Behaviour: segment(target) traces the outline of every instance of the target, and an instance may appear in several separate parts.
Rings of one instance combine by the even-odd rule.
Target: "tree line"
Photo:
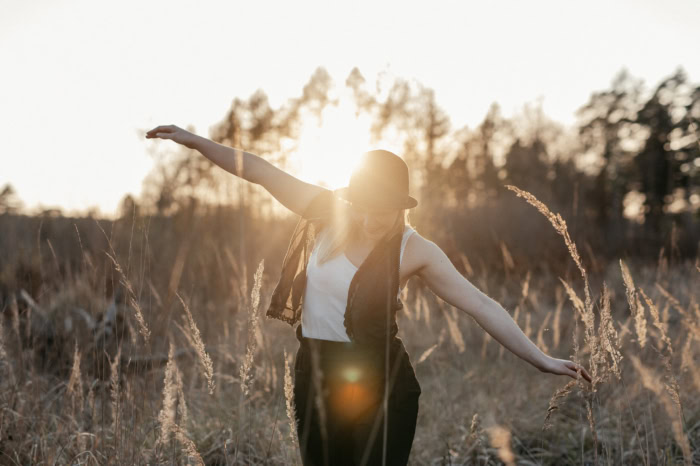
[[[534,194],[568,221],[573,232],[600,255],[630,254],[653,257],[661,248],[680,257],[696,256],[700,234],[700,87],[680,68],[651,88],[625,70],[618,72],[608,89],[597,91],[577,110],[575,127],[566,127],[546,117],[539,105],[526,105],[520,113],[506,119],[494,103],[477,127],[455,127],[436,100],[434,91],[416,82],[398,78],[390,82],[368,83],[358,68],[354,68],[343,84],[351,94],[356,113],[370,116],[372,141],[378,146],[390,139],[411,168],[411,183],[421,203],[412,215],[414,223],[457,250],[485,248],[502,257],[504,243],[510,246],[512,256],[547,253],[548,226],[504,188],[511,184]],[[244,209],[250,217],[273,214],[275,200],[261,190],[227,174],[196,153],[180,147],[181,151],[159,160],[145,181],[139,198],[129,195],[122,200],[122,216],[192,214],[215,206],[229,205]],[[333,91],[336,84],[326,70],[318,67],[300,93],[274,109],[261,89],[246,99],[235,98],[223,119],[210,132],[209,137],[217,142],[259,154],[284,169],[289,167],[305,122],[321,118],[325,108],[339,103]],[[16,195],[8,185],[0,196],[0,210],[16,211]]]

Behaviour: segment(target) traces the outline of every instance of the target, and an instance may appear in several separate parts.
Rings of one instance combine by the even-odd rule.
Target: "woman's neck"
[[[373,249],[379,241],[379,238],[371,238],[366,236],[360,229],[356,229],[353,235],[352,234],[350,242],[352,246],[362,249]]]
[[[391,230],[387,232],[383,235],[378,237],[369,237],[363,233],[360,228],[356,228],[351,235],[350,242],[352,246],[363,249],[373,249],[378,243],[384,239],[389,235]]]

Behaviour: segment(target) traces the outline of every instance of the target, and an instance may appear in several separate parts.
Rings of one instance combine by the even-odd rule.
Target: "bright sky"
[[[174,142],[145,140],[142,132],[160,124],[194,125],[198,134],[208,136],[209,128],[221,120],[235,97],[246,98],[257,89],[264,89],[275,108],[300,91],[318,65],[326,68],[341,88],[351,68],[357,66],[371,84],[379,74],[416,80],[435,91],[437,103],[450,115],[454,127],[478,125],[492,102],[498,101],[506,116],[541,98],[545,114],[568,125],[574,121],[573,111],[585,103],[592,91],[606,88],[622,66],[652,86],[682,65],[693,82],[700,80],[699,29],[700,4],[697,0],[551,1],[481,1],[381,2],[221,1],[125,1],[109,3],[81,0],[0,0],[0,187],[10,182],[28,208],[57,206],[71,210],[98,206],[103,213],[112,213],[125,193],[140,194],[142,180],[154,163],[148,152],[174,150]],[[339,147],[335,137],[308,137],[316,153]],[[356,129],[354,145],[366,144]],[[310,172],[299,175],[315,183]],[[338,175],[328,183],[342,183]]]

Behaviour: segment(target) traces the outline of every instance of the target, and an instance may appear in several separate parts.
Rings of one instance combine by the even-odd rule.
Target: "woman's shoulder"
[[[407,224],[404,227],[404,231],[403,233],[404,239],[409,238],[409,240],[413,238],[420,238],[418,239],[414,239],[413,242],[419,242],[422,240],[426,240],[419,232],[414,226]]]
[[[404,235],[405,247],[402,262],[402,268],[416,272],[427,264],[434,253],[433,249],[437,247],[433,242],[423,236],[414,228],[407,225],[404,230]]]
[[[406,253],[409,249],[415,252],[425,247],[425,244],[431,242],[424,237],[413,227],[407,224],[404,228],[403,236],[406,243]]]
[[[407,246],[408,242],[412,236],[416,236],[414,235],[418,233],[416,231],[412,226],[408,225],[405,225],[404,227],[401,244],[402,248],[402,252]]]

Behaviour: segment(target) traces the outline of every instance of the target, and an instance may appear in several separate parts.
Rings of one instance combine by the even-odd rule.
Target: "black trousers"
[[[390,341],[388,369],[386,362],[386,344],[373,347],[356,344],[313,339],[302,337],[300,324],[296,333],[300,344],[295,360],[294,393],[298,438],[304,466],[349,465],[407,465],[415,431],[421,389],[402,341],[396,337]],[[385,423],[385,398],[387,394],[386,410],[387,414]]]

